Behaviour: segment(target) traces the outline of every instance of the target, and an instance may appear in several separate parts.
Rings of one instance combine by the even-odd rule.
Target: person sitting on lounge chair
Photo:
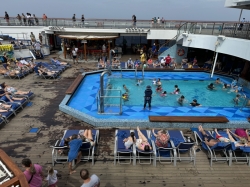
[[[7,110],[8,112],[9,108],[10,110],[12,105],[1,103],[0,104],[0,110]]]
[[[105,68],[105,63],[103,59],[101,58],[100,57],[99,64],[102,68]]]
[[[13,87],[6,85],[6,83],[4,83],[3,86],[4,86],[4,90],[9,93],[12,94],[19,95],[23,95],[28,94],[31,92],[29,91],[22,91],[18,90]]]
[[[156,139],[155,143],[157,147],[161,147],[166,148],[168,147],[168,142],[170,138],[166,131],[164,130],[159,130],[156,135],[153,128],[152,131],[152,132],[155,137],[156,137]]]
[[[88,129],[84,130],[83,134],[79,134],[81,137],[84,143],[85,142],[89,142],[91,146],[94,146],[94,142],[91,129]]]
[[[51,71],[42,66],[40,66],[39,68],[38,66],[38,71],[40,75],[47,75],[51,76],[56,75],[54,74],[58,72],[54,71]]]
[[[241,128],[237,128],[235,131],[235,132],[234,134],[231,130],[230,133],[234,135],[232,136],[239,138],[237,139],[243,138],[247,139],[250,143],[250,137],[247,129],[245,129],[245,130]]]
[[[112,66],[117,69],[118,69],[120,65],[120,61],[116,58],[114,58],[112,62]]]
[[[161,63],[157,60],[153,62],[153,66],[154,68],[159,67],[161,67]],[[164,63],[165,65],[165,60]]]
[[[126,148],[127,149],[129,149],[135,142],[136,144],[136,140],[134,132],[131,132],[129,137],[125,138],[123,141]]]
[[[227,129],[227,133],[229,138],[229,141],[235,144],[235,147],[246,146],[250,146],[250,142],[245,138],[238,138],[240,139],[236,141],[232,136],[230,133],[230,131],[231,130]]]
[[[52,60],[56,65],[68,65],[68,63],[66,62],[60,62],[59,59],[58,61],[56,57],[53,57]]]
[[[208,134],[206,134],[206,133],[201,125],[198,127],[198,128],[200,132],[201,132],[204,137],[204,140],[206,144],[207,145],[211,147],[215,145],[219,142],[221,141],[219,139],[215,139],[215,138]]]
[[[134,67],[134,63],[130,57],[128,61],[127,60],[127,65],[128,69],[133,69]]]
[[[31,65],[27,62],[27,61],[22,58],[20,58],[19,62],[24,65],[29,66]]]
[[[151,149],[152,151],[152,148],[149,143],[147,139],[142,133],[139,128],[138,126],[137,129],[139,139],[137,139],[136,144],[137,148],[142,151],[149,152]]]

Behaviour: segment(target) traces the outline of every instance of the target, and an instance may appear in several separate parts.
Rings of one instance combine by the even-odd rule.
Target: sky
[[[76,14],[76,18],[80,18],[83,13],[86,19],[90,18],[105,19],[131,19],[132,15],[135,14],[138,20],[150,20],[154,17],[164,17],[165,20],[189,20],[212,21],[236,21],[239,19],[240,9],[224,8],[225,0],[1,0],[0,12],[0,16],[4,17],[4,12],[7,11],[10,17],[16,17],[17,14],[29,12],[40,18],[44,12],[49,18],[71,18],[74,13]],[[250,10],[243,10],[242,18],[244,17],[248,20],[250,20]]]

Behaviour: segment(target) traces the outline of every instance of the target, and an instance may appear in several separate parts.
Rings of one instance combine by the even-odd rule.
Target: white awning
[[[117,36],[104,36],[88,35],[59,35],[60,38],[76,39],[85,40],[96,40],[105,39],[103,40],[108,39],[113,39],[119,37]]]

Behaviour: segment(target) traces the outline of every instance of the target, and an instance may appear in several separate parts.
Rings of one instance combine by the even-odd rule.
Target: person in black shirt
[[[215,88],[212,82],[211,84],[209,84],[207,88],[210,90],[214,90]]]
[[[190,103],[190,105],[194,107],[199,106],[200,106],[202,105],[198,103],[196,99],[194,99],[193,102]]]
[[[9,16],[7,12],[5,10],[5,15],[4,19],[5,19],[9,27],[10,24],[9,23]]]
[[[152,95],[152,91],[151,86],[148,85],[146,88],[145,92],[143,93],[145,93],[144,98],[144,110],[146,107],[147,102],[149,106],[149,110],[151,110],[151,105]]]

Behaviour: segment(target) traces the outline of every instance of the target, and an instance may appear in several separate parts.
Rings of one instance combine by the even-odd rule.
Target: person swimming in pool
[[[231,87],[231,85],[229,84],[224,83],[223,85],[223,89],[226,89]]]
[[[156,79],[153,79],[152,84],[155,85],[156,85]]]
[[[140,86],[142,84],[142,80],[138,79],[137,84],[135,85]]]
[[[185,98],[183,95],[178,99],[178,103],[181,105],[183,105]]]
[[[238,105],[240,101],[240,95],[238,93],[235,98],[233,100],[236,105]]]
[[[128,87],[127,89],[126,85],[123,85],[123,89],[127,92],[129,92]]]
[[[161,85],[158,85],[157,89],[156,87],[156,92],[161,92],[162,90],[162,89]]]
[[[176,90],[173,90],[175,91],[170,94],[177,94],[175,95],[179,94],[180,90],[178,87]]]
[[[221,83],[220,78],[217,78],[215,82],[217,84],[221,84],[222,82]]]
[[[159,86],[163,85],[162,84],[160,79],[159,77],[156,83],[157,86],[161,85]]]
[[[164,90],[161,94],[162,97],[166,97],[167,96],[167,92],[165,91]]]
[[[241,92],[239,91],[243,91],[243,85],[239,85],[241,86],[235,86],[234,88],[236,93]]]
[[[215,88],[213,83],[211,83],[206,87],[210,90],[214,90]]]
[[[198,103],[196,99],[194,99],[190,104],[191,106],[196,107],[202,106],[202,105]]]
[[[123,95],[122,93],[122,98],[124,101],[128,101],[128,95],[129,94],[125,93]]]

